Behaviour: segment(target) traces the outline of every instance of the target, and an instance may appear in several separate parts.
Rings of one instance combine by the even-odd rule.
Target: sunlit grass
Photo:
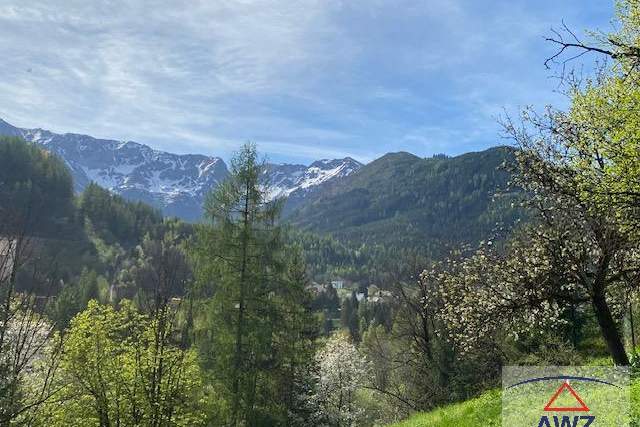
[[[492,390],[472,400],[446,406],[427,413],[418,414],[407,420],[394,425],[393,427],[411,427],[426,426],[449,427],[472,426],[484,426],[489,427],[500,426],[501,422],[501,390]]]
[[[501,390],[491,390],[474,399],[442,407],[429,412],[417,414],[406,420],[396,424],[390,427],[458,427],[475,426],[492,427],[501,425]],[[631,410],[632,426],[640,426],[640,379],[636,379],[631,384]]]

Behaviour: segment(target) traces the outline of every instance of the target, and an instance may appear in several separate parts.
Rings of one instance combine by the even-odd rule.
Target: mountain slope
[[[329,233],[344,241],[372,244],[390,244],[406,247],[432,248],[438,250],[450,243],[475,242],[489,235],[497,223],[512,224],[518,214],[510,208],[510,195],[493,197],[507,187],[508,174],[499,167],[512,155],[510,148],[500,147],[476,153],[470,153],[452,158],[441,156],[423,159],[408,153],[390,153],[366,165],[344,179],[333,182],[321,192],[312,196],[302,204],[289,217],[290,222],[306,230]]]
[[[194,154],[179,155],[153,149],[143,144],[100,139],[78,134],[58,134],[40,129],[24,129],[15,127],[0,119],[0,135],[16,136],[38,144],[61,157],[72,172],[76,191],[82,191],[91,181],[128,199],[147,203],[161,209],[165,215],[176,216],[192,221],[200,220],[202,213],[202,206],[207,193],[217,186],[228,174],[227,166],[221,158]],[[266,180],[274,184],[272,196],[288,196],[291,204],[298,203],[317,188],[327,182],[346,176],[359,168],[361,164],[350,158],[318,161],[309,166],[301,165],[268,165]]]
[[[19,136],[30,142],[37,143],[62,158],[72,172],[76,191],[82,191],[91,181],[129,199],[142,201],[163,209],[165,214],[178,216],[190,220],[198,219],[202,201],[207,192],[224,179],[228,172],[225,164],[220,158],[201,155],[180,155],[163,152],[138,143],[98,139],[89,136],[76,134],[58,134],[40,129],[20,129],[0,120],[0,134]]]
[[[284,164],[283,165],[269,164],[265,172],[268,181],[271,185],[271,192],[270,197],[287,197],[286,211],[292,210],[313,194],[323,190],[328,183],[346,177],[361,168],[362,164],[351,158],[347,157],[343,159],[325,159],[314,162],[309,166]]]

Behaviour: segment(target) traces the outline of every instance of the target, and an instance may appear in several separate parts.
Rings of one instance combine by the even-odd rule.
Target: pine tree
[[[300,350],[295,341],[303,338],[298,328],[289,328],[291,322],[300,322],[301,297],[304,293],[303,273],[298,266],[288,270],[285,261],[285,248],[281,238],[281,230],[277,223],[281,208],[281,200],[267,201],[268,186],[262,181],[264,164],[258,160],[255,146],[247,143],[233,159],[229,176],[208,198],[205,205],[205,215],[209,223],[200,227],[195,254],[200,282],[207,288],[204,294],[213,295],[210,303],[211,343],[204,343],[203,348],[210,348],[215,376],[224,385],[230,401],[230,425],[278,424],[286,414],[285,406],[277,392],[283,378],[292,379],[283,372],[295,362],[292,354]]]

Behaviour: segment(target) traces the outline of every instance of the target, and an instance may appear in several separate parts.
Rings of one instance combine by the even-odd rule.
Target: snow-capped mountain
[[[203,201],[207,193],[221,182],[228,174],[227,166],[221,158],[194,154],[179,155],[157,150],[139,143],[100,139],[78,134],[58,134],[40,129],[24,129],[16,127],[0,119],[0,135],[17,136],[38,144],[61,157],[71,170],[77,191],[81,191],[92,181],[103,187],[132,200],[139,200],[161,208],[165,214],[178,216],[188,220],[196,220],[201,217]],[[327,182],[351,174],[362,165],[351,158],[334,160],[320,160],[308,166],[269,164],[266,179],[272,184],[271,197],[288,197],[291,201],[300,200]]]
[[[0,120],[0,134],[18,136],[28,141],[40,144],[46,149],[60,156],[70,169],[74,179],[76,190],[80,191],[92,181],[103,187],[132,200],[140,200],[160,208],[168,215],[173,215],[192,220],[200,218],[202,202],[206,193],[224,179],[228,172],[224,162],[221,158],[201,155],[178,155],[156,150],[142,144],[99,139],[84,135],[74,134],[58,134],[40,129],[20,129]]]
[[[265,172],[269,177],[268,182],[270,182],[270,198],[285,197],[288,199],[288,208],[292,208],[310,194],[322,188],[322,184],[327,183],[333,180],[345,177],[358,170],[363,165],[350,157],[340,159],[323,159],[315,162],[308,166],[297,164],[269,164]]]

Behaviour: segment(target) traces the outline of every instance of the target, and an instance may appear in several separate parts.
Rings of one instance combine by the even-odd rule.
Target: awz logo
[[[544,412],[589,412],[589,409],[582,399],[571,386],[567,379],[551,398],[544,408]],[[589,415],[562,416],[562,417],[555,415],[551,417],[547,415],[543,415],[540,420],[538,427],[586,427],[591,425],[595,420],[595,416]],[[556,401],[562,394],[568,393],[574,398],[578,406],[565,407],[567,406],[554,406]]]
[[[571,385],[569,381],[581,381],[604,384],[610,386],[620,388],[616,385],[596,378],[569,376],[556,376],[552,377],[533,378],[522,381],[507,388],[512,388],[520,385],[543,381],[555,381],[562,380],[562,383],[545,406],[543,410],[546,414],[541,415],[537,427],[588,427],[593,425],[597,416],[589,414],[590,409],[585,402],[579,395]],[[556,403],[561,397],[565,403],[568,395],[568,399],[574,403],[571,405],[564,404],[560,405]],[[583,413],[572,415],[552,415],[548,413],[568,413],[566,412]]]

